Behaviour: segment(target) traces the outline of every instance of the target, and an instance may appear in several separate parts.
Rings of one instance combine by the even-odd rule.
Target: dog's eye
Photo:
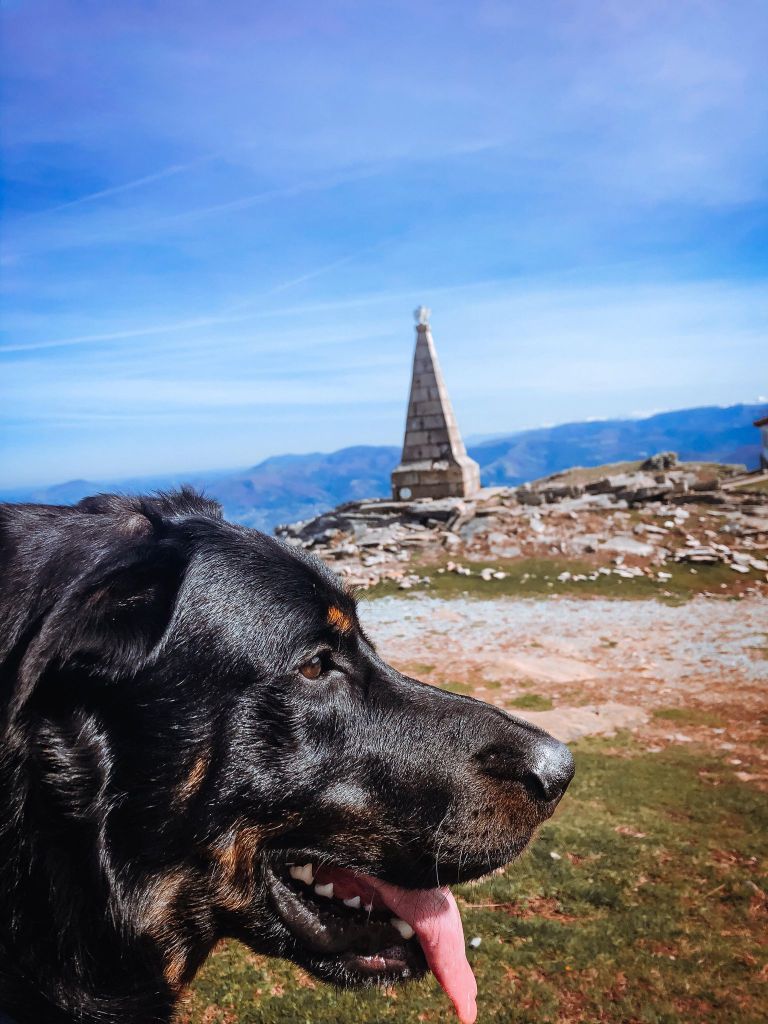
[[[316,655],[300,666],[299,671],[304,677],[310,680],[317,680],[323,673],[324,669],[323,660],[320,655]]]

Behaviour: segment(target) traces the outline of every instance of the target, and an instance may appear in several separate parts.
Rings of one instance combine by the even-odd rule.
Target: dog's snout
[[[501,781],[522,783],[534,798],[548,802],[559,800],[572,780],[575,770],[573,757],[567,746],[545,733],[537,733],[524,744],[516,743],[504,744],[494,743],[485,747],[477,756],[480,767],[484,774]]]
[[[575,766],[573,757],[567,746],[547,735],[537,742],[532,753],[531,773],[534,786],[538,786],[545,800],[552,801],[560,799],[574,776]]]

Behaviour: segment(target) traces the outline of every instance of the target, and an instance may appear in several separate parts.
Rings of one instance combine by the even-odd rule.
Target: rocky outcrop
[[[354,586],[367,588],[383,580],[396,581],[404,590],[425,580],[431,570],[478,576],[484,580],[503,578],[503,568],[475,567],[477,563],[540,557],[588,558],[595,565],[590,573],[563,573],[572,583],[608,572],[629,578],[649,574],[660,580],[668,579],[667,563],[723,564],[740,573],[768,573],[768,495],[730,491],[720,486],[737,468],[679,463],[666,452],[636,468],[612,471],[574,470],[515,488],[483,488],[472,499],[448,498],[405,501],[376,500],[347,503],[313,519],[277,528],[276,533],[288,542],[311,550],[329,563]]]

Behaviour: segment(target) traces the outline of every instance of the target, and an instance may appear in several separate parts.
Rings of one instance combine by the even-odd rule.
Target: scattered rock
[[[676,452],[669,451],[659,453],[645,460],[641,465],[641,470],[650,471],[668,470],[674,468],[678,463],[678,456]]]
[[[678,552],[675,558],[676,561],[695,562],[706,564],[715,564],[722,561],[722,555],[710,547],[693,547],[693,548],[682,550]]]
[[[635,555],[641,558],[648,558],[654,554],[654,545],[650,543],[646,543],[639,541],[634,537],[623,534],[618,534],[599,544],[597,550],[621,554]]]
[[[563,585],[597,580],[601,574],[613,574],[629,583],[645,574],[658,581],[672,580],[672,574],[660,570],[668,560],[695,565],[729,565],[737,575],[749,576],[762,586],[768,570],[768,495],[723,488],[720,483],[734,467],[720,467],[716,476],[711,467],[677,462],[675,453],[662,452],[648,460],[638,469],[595,476],[592,470],[574,470],[515,488],[484,488],[471,500],[452,498],[405,501],[373,500],[346,503],[314,519],[276,528],[276,533],[289,544],[306,548],[327,561],[352,586],[366,588],[387,579],[405,591],[417,585],[418,575],[407,571],[408,562],[417,567],[451,557],[446,570],[461,576],[473,576],[471,565],[528,558],[589,558],[596,563],[591,571],[564,572],[545,584],[555,590]],[[504,579],[507,573],[500,566],[473,573],[485,582]],[[598,563],[612,561],[613,568]]]

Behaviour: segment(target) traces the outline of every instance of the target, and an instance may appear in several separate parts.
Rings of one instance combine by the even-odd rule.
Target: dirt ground
[[[542,725],[565,741],[629,728],[647,751],[660,750],[671,744],[701,743],[735,768],[738,779],[768,789],[768,604],[761,596],[738,601],[694,599],[676,607],[655,601],[478,599],[442,599],[416,594],[408,599],[386,598],[360,604],[363,623],[385,657],[401,669],[428,682],[485,699]]]

